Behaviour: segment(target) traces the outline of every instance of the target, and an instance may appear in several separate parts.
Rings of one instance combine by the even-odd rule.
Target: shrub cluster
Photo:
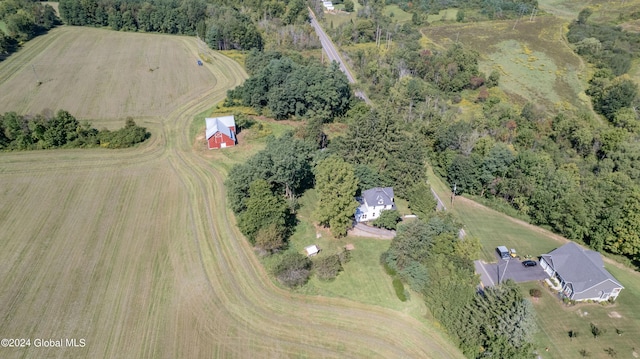
[[[151,134],[143,127],[137,126],[132,118],[127,119],[124,127],[115,131],[104,129],[99,131],[91,126],[89,122],[85,121],[81,123],[67,111],[61,110],[54,116],[37,115],[32,117],[19,115],[14,112],[10,112],[0,115],[0,150],[33,150],[38,149],[92,147],[121,148],[130,147],[147,139]]]

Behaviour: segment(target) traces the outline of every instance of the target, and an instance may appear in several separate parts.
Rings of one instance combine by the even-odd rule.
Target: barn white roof
[[[220,132],[231,138],[234,138],[229,127],[235,127],[235,119],[233,115],[226,116],[211,118],[206,118],[206,138],[207,140],[217,132]]]

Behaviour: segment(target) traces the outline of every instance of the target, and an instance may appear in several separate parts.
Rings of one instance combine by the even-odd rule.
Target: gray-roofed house
[[[362,192],[362,196],[356,199],[362,204],[356,209],[355,218],[356,222],[362,222],[374,220],[380,216],[381,211],[386,210],[391,210],[396,209],[394,201],[394,192],[392,187],[377,187]]]
[[[547,254],[542,255],[540,261],[541,266],[549,276],[556,277],[559,281],[562,287],[561,291],[564,296],[576,301],[583,301],[588,300],[599,301],[603,301],[616,298],[624,287],[604,268],[604,264],[600,254],[597,252],[583,248],[573,242],[571,242],[554,250]]]

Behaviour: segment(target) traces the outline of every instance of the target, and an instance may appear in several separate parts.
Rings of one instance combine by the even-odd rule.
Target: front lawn
[[[541,330],[535,337],[535,342],[539,355],[543,358],[582,358],[580,351],[585,350],[590,354],[589,358],[611,358],[604,350],[612,347],[620,357],[632,357],[633,347],[639,352],[640,324],[637,316],[640,309],[640,301],[638,296],[627,289],[623,290],[617,303],[612,305],[605,305],[594,303],[577,304],[573,306],[566,306],[546,288],[539,283],[535,282],[520,285],[527,296],[531,288],[541,289],[542,297],[533,301],[537,316],[537,322]],[[591,332],[591,322],[606,332],[596,339]],[[624,282],[625,276],[618,272],[611,272]],[[569,335],[569,331],[575,331],[579,334],[573,340]],[[616,330],[622,331],[619,336]],[[637,290],[637,284],[633,288]]]

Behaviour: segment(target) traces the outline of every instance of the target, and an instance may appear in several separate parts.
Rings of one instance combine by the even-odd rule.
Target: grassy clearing
[[[245,66],[246,56],[247,58],[247,53],[242,51],[236,50],[227,50],[225,51],[221,51],[221,53],[237,62],[243,67]]]
[[[432,14],[428,15],[427,21],[431,24],[441,23],[445,22],[447,23],[456,21],[457,13],[458,13],[458,9],[450,8],[452,9],[448,9],[440,10],[438,14]]]
[[[4,34],[8,34],[8,30],[5,22],[0,20],[0,32],[1,30]]]
[[[434,42],[437,47],[448,47],[457,40],[466,46],[480,53],[480,69],[487,74],[496,69],[501,73],[500,88],[509,94],[516,96],[519,102],[534,101],[544,103],[550,108],[583,108],[589,105],[585,97],[575,96],[585,91],[587,78],[583,77],[584,66],[580,58],[576,56],[564,41],[565,23],[554,16],[538,16],[535,22],[521,21],[516,25],[515,21],[501,21],[455,24],[444,26],[432,26],[422,31],[428,38],[425,43]]]
[[[383,8],[383,14],[390,17],[392,21],[396,21],[401,24],[411,21],[412,17],[411,13],[406,12],[396,5],[388,5]]]
[[[591,357],[600,358],[609,357],[603,350],[612,346],[622,357],[630,356],[632,346],[638,348],[637,338],[640,337],[640,274],[607,260],[606,267],[625,287],[616,304],[612,306],[603,306],[599,304],[581,304],[571,307],[566,307],[545,288],[538,283],[521,284],[526,294],[532,288],[540,288],[544,296],[533,303],[537,313],[537,320],[542,330],[535,338],[535,343],[541,358],[573,358],[580,357],[579,350],[584,348],[591,353]],[[543,229],[529,225],[524,222],[509,217],[462,197],[457,197],[453,207],[447,206],[459,215],[464,224],[467,234],[478,238],[482,245],[481,259],[488,261],[495,261],[494,250],[497,245],[505,245],[510,248],[514,248],[522,255],[530,254],[536,256],[550,251],[564,244],[567,240]],[[430,171],[428,175],[431,184],[441,198],[447,198],[450,193],[445,184]],[[594,340],[590,333],[590,322],[594,323],[608,330],[602,339]],[[568,330],[576,330],[580,332],[580,336],[572,341],[568,336]],[[614,328],[621,329],[624,333],[618,337]],[[613,312],[618,313],[622,318],[615,318]]]
[[[363,6],[357,1],[353,1],[354,5],[354,11],[349,13],[343,11],[344,7],[343,4],[337,5],[335,6],[336,10],[343,10],[332,13],[327,12],[323,14],[323,27],[329,29],[333,23],[333,27],[337,27],[343,24],[352,20],[355,22],[357,18],[357,13]]]

